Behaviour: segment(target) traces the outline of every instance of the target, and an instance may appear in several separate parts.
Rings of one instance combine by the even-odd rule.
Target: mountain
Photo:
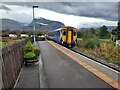
[[[111,32],[112,30],[116,29],[117,26],[105,26],[107,27],[107,31]],[[84,31],[83,30],[85,31],[91,29],[89,28],[79,28],[78,30]],[[97,30],[101,27],[90,27],[93,28]]]
[[[107,26],[107,31],[111,32],[112,30],[116,29],[117,26]]]
[[[14,20],[8,19],[0,19],[0,22],[2,22],[2,25],[1,26],[3,27],[0,27],[1,28],[3,29],[2,30],[8,29],[13,30],[21,30],[21,29],[24,25],[25,24]]]
[[[54,30],[62,27],[65,25],[63,23],[56,21],[48,20],[41,17],[41,18],[34,19],[31,23],[30,21],[30,24],[25,25],[27,24],[23,23],[13,20],[9,19],[0,19],[1,22],[2,20],[2,30],[8,29],[13,30],[33,30],[33,25],[35,25],[35,29],[38,30]]]
[[[33,25],[35,25],[36,30],[53,30],[63,27],[65,25],[63,23],[56,21],[48,20],[41,17],[42,18],[35,19],[24,29],[30,30],[31,28],[29,27],[32,27],[33,30]]]

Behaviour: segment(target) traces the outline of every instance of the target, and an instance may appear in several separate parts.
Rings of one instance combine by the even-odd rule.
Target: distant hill
[[[107,26],[107,31],[111,32],[113,29],[116,29],[116,26]],[[89,28],[80,28],[77,30],[82,30],[80,31],[84,30],[85,31],[91,29]],[[99,29],[101,27],[90,27],[92,28]]]
[[[107,26],[107,31],[113,31],[111,30],[116,29],[116,26]]]
[[[6,29],[15,30],[21,30],[24,25],[25,24],[14,20],[8,19],[0,19],[0,22],[2,22],[2,27],[1,26],[0,29],[1,27],[3,31],[4,30]]]
[[[37,18],[39,19],[35,19],[31,22],[30,23],[30,24],[25,25],[27,24],[23,23],[13,20],[9,19],[0,19],[0,20],[2,23],[2,28],[1,26],[2,30],[6,30],[4,29],[16,30],[33,30],[33,26],[35,23],[36,29],[37,30],[54,30],[62,27],[65,25],[63,23],[56,21],[49,20],[42,18]]]
[[[37,26],[36,27],[36,30],[54,30],[62,27],[65,26],[63,23],[56,21],[48,20],[41,17],[42,18],[36,19],[35,19],[24,29],[30,30],[31,28],[29,27],[32,27],[33,30],[33,25]]]

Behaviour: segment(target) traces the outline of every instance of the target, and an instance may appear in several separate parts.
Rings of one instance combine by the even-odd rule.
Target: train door
[[[65,43],[67,40],[66,41],[67,37],[66,39],[67,34],[67,30],[65,29],[63,29],[62,32],[62,39]]]
[[[74,28],[73,33],[73,41],[77,41],[77,33],[76,28]]]
[[[72,28],[68,28],[67,33],[67,43],[71,44],[73,40],[73,32]]]

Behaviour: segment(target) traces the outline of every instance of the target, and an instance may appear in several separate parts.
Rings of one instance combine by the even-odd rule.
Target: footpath
[[[45,86],[43,81],[44,81],[43,66],[42,59],[41,58],[41,54],[39,57],[39,60],[37,64],[35,65],[26,66],[25,64],[24,64],[18,77],[18,80],[17,80],[15,85],[14,88],[44,88]],[[37,42],[37,47],[40,48],[38,43]]]
[[[18,81],[15,87],[16,88],[39,88],[40,87],[39,82],[39,64],[37,65],[31,66],[27,66],[23,65],[20,75],[20,78],[19,76]]]

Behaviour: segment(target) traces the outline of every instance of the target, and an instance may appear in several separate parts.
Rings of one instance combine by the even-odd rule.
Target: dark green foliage
[[[34,51],[34,45],[29,41],[28,41],[25,47],[25,52],[28,53],[26,52],[30,52]]]
[[[32,59],[37,58],[38,55],[39,57],[40,51],[37,47],[36,49],[33,44],[32,44],[29,40],[25,46],[24,51],[24,58],[27,59]]]
[[[114,35],[117,35],[117,29],[113,29],[111,33]]]
[[[41,51],[37,48],[35,48],[34,51],[35,55],[38,56],[39,56],[40,52]]]
[[[32,59],[36,57],[36,54],[33,52],[29,52],[24,54],[24,58],[28,59]]]
[[[116,29],[112,30],[112,34],[115,35],[115,41],[118,40],[120,40],[120,21],[118,21]],[[114,37],[113,36],[113,38],[114,38]]]
[[[118,38],[116,39],[120,40],[120,20],[118,23],[117,30],[117,34]]]
[[[101,28],[100,26],[100,34],[101,38],[102,36],[106,36],[108,33],[107,28],[104,24]]]
[[[94,28],[90,28],[90,32],[95,35],[96,34],[96,30]]]
[[[99,40],[95,35],[90,32],[87,32],[83,37],[83,47],[87,48],[91,48],[91,49],[95,48],[99,48],[100,46]]]
[[[77,36],[78,38],[82,38],[83,36],[83,31],[77,31]]]

